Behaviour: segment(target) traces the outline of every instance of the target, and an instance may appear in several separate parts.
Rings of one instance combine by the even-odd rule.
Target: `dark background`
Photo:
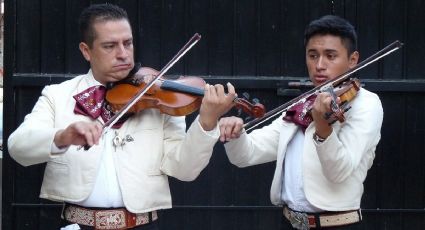
[[[362,204],[364,220],[362,229],[423,229],[425,224],[424,198],[425,180],[424,154],[425,140],[424,106],[425,76],[424,62],[425,46],[425,0],[337,0],[333,1],[313,0],[124,0],[110,2],[118,4],[127,10],[133,25],[136,49],[136,59],[146,65],[160,70],[195,32],[202,34],[202,39],[169,73],[201,76],[210,84],[232,82],[240,93],[247,92],[271,109],[289,100],[300,89],[290,89],[289,82],[308,80],[304,60],[303,31],[308,22],[326,14],[337,14],[347,19],[356,27],[359,37],[359,48],[361,61],[395,40],[401,40],[405,44],[402,49],[367,67],[357,74],[365,88],[378,94],[382,100],[384,111],[384,119],[381,141],[377,148],[375,162],[367,177]],[[9,135],[22,121],[25,115],[30,112],[44,85],[61,82],[78,74],[87,73],[88,67],[78,49],[78,37],[77,18],[82,9],[92,3],[102,3],[106,1],[46,0],[33,1],[23,0],[5,0],[5,61],[4,136],[5,149],[3,162],[2,229],[57,229],[61,205],[38,198],[44,165],[37,165],[24,168],[12,160],[8,155],[6,142]],[[249,229],[277,229],[280,224],[281,209],[270,204],[269,191],[274,169],[274,163],[239,169],[229,163],[221,144],[217,144],[209,165],[195,181],[188,183],[171,179],[174,209],[161,212],[160,221],[161,229]],[[190,124],[196,113],[186,118]]]

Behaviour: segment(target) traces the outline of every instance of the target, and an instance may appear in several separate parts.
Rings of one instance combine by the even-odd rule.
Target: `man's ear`
[[[82,54],[86,60],[90,62],[90,50],[89,46],[85,43],[84,42],[80,42],[79,44],[79,48]]]
[[[350,68],[354,68],[357,64],[359,59],[359,53],[358,51],[354,51],[350,56],[349,58],[349,62]]]

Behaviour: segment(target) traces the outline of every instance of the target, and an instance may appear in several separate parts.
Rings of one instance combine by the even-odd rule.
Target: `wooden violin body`
[[[205,81],[201,78],[197,77],[181,77],[175,80],[170,80],[162,78],[158,79],[146,92],[128,111],[130,113],[136,113],[142,110],[152,108],[158,109],[163,113],[173,116],[184,116],[192,113],[200,108],[204,94]],[[148,67],[141,67],[135,74],[113,85],[106,93],[106,99],[112,112],[120,111],[141,89],[145,87],[147,83],[160,72],[156,70]],[[241,109],[252,117],[258,118],[265,114],[265,109],[263,105],[258,103],[252,104],[244,99],[239,98],[235,98],[235,107]]]
[[[175,91],[165,90],[162,87],[165,81],[170,81],[162,79],[156,82],[143,96],[128,112],[135,113],[145,109],[154,108],[158,109],[163,113],[174,116],[183,116],[194,112],[200,107],[202,100],[200,96],[187,93],[176,93]],[[135,75],[123,82],[118,83],[112,88],[107,90],[106,98],[113,113],[114,112],[118,111],[124,106],[136,95],[141,88],[145,87],[146,83],[144,79],[158,74],[157,70],[147,67],[141,67]],[[203,88],[206,83],[202,78],[192,77],[183,77],[172,81],[178,85],[187,85],[194,87]],[[202,89],[200,93],[204,93]]]

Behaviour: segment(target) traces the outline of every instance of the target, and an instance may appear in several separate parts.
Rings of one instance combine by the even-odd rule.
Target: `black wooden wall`
[[[309,21],[326,14],[337,14],[350,20],[358,31],[360,52],[362,60],[396,39],[405,43],[403,49],[364,69],[358,75],[368,89],[380,95],[385,112],[381,141],[377,149],[375,162],[367,177],[362,204],[365,220],[362,229],[423,229],[425,225],[425,169],[424,165],[425,151],[425,62],[423,57],[425,53],[425,1],[417,0],[296,0],[119,0],[111,1],[127,9],[133,24],[136,47],[136,58],[145,65],[160,69],[196,31],[204,37],[169,73],[203,76],[209,83],[234,83],[240,93],[247,92],[256,97],[270,109],[290,99],[292,95],[288,90],[290,82],[306,80],[307,75],[304,61],[303,30]],[[33,1],[23,0],[5,0],[5,54],[4,144],[10,134],[31,110],[44,85],[63,81],[77,74],[86,72],[88,67],[78,49],[78,31],[76,22],[81,9],[92,3],[98,3],[106,1],[46,0]],[[217,144],[211,162],[196,181],[188,183],[171,179],[174,209],[161,212],[161,229],[236,229],[278,229],[282,211],[269,202],[269,190],[275,163],[239,169],[229,163],[221,144]],[[13,161],[5,149],[3,162],[2,229],[57,229],[61,205],[37,198],[45,165],[37,165],[24,168]],[[186,120],[192,122],[193,115]]]

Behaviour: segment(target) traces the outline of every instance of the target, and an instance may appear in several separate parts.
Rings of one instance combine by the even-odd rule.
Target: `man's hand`
[[[98,144],[100,138],[102,133],[102,125],[97,122],[77,122],[70,124],[67,128],[60,130],[55,134],[54,141],[57,147],[62,148],[67,147],[71,145],[79,145],[83,146],[86,145],[93,146],[94,144]]]
[[[243,121],[241,118],[232,116],[233,117],[227,117],[221,118],[219,122],[220,130],[220,140],[221,142],[230,141],[228,140],[239,138],[243,128]]]
[[[200,116],[199,120],[201,125],[204,130],[208,131],[213,129],[217,124],[218,119],[224,114],[228,112],[234,105],[234,100],[237,95],[233,86],[229,83],[227,83],[228,93],[225,93],[223,85],[218,84],[213,86],[213,85],[206,84],[204,88],[204,95],[200,109]]]
[[[319,137],[326,138],[332,133],[332,128],[329,124],[327,120],[325,118],[326,113],[330,113],[332,112],[331,107],[332,96],[328,93],[327,92],[323,92],[318,94],[313,105],[312,112],[311,110],[312,117],[315,122],[316,129],[316,133]],[[340,98],[337,98],[337,102],[335,103],[339,103]]]

